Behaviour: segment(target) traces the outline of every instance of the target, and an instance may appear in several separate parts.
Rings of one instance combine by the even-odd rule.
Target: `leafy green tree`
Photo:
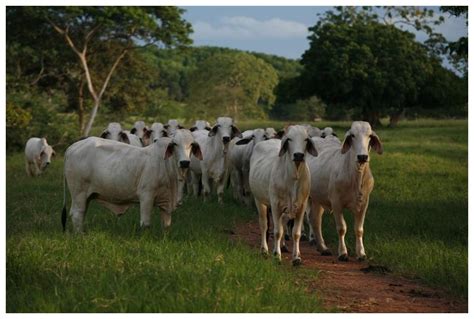
[[[416,41],[413,34],[399,29],[392,25],[386,25],[378,21],[378,17],[364,12],[347,11],[339,9],[336,13],[330,11],[310,29],[310,47],[303,55],[302,62],[304,69],[301,79],[303,96],[319,95],[330,107],[345,105],[355,107],[362,118],[375,126],[380,124],[379,118],[386,114],[396,115],[402,112],[406,108],[415,105],[420,87],[431,73],[431,66],[428,53],[425,47]]]
[[[181,18],[183,10],[176,7],[23,7],[21,8],[12,8],[11,15],[20,14],[27,20],[31,18],[41,24],[41,29],[45,29],[45,24],[61,36],[47,39],[49,41],[63,39],[67,46],[63,47],[63,51],[70,50],[76,57],[76,64],[81,73],[78,77],[78,91],[85,86],[93,103],[91,114],[82,134],[88,136],[100,105],[113,75],[127,54],[132,50],[143,46],[160,44],[168,46],[185,45],[192,43],[188,36],[191,31],[191,25]]]
[[[272,66],[255,56],[245,53],[219,53],[211,56],[201,63],[195,71],[189,77],[189,105],[193,107],[198,115],[208,118],[221,114],[226,114],[235,118],[264,118],[270,110],[275,99],[273,91],[278,81],[278,75]]]

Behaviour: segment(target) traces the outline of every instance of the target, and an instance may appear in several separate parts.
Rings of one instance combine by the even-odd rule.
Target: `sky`
[[[193,25],[194,32],[191,36],[196,46],[202,46],[206,45],[233,48],[248,51],[262,52],[295,59],[299,58],[309,46],[307,36],[309,35],[308,28],[314,25],[318,19],[317,13],[321,14],[333,7],[320,7],[296,6],[262,7],[257,6],[247,7],[185,6],[184,18]],[[466,36],[468,29],[463,18],[459,18],[443,13],[446,22],[437,27],[437,31],[443,34],[450,41],[456,40],[461,36]],[[422,32],[416,33],[418,40],[423,41],[426,37]],[[432,7],[439,14],[438,7]]]

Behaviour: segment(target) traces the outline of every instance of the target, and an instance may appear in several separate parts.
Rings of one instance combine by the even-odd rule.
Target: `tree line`
[[[273,118],[286,120],[311,121],[320,118],[338,119],[363,118],[376,126],[381,118],[389,115],[393,126],[401,116],[465,116],[467,112],[467,37],[451,44],[431,28],[442,21],[432,21],[433,11],[411,7],[384,7],[375,12],[373,7],[337,7],[323,14],[310,29],[309,48],[298,61],[266,54],[214,47],[191,47],[192,25],[182,18],[183,10],[175,7],[7,7],[7,108],[7,148],[20,147],[28,135],[47,135],[57,141],[66,143],[75,138],[89,135],[96,118],[124,119],[131,115],[143,116],[161,121],[176,117],[184,121],[199,117],[211,120],[218,115],[230,115],[237,119]],[[406,24],[429,35],[424,44],[416,42],[414,34],[396,27],[397,23]],[[446,11],[456,15],[467,15],[466,7],[444,7]],[[442,59],[447,57],[459,70],[458,74],[443,67]]]

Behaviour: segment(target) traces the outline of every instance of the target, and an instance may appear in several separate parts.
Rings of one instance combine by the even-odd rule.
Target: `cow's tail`
[[[61,219],[63,230],[64,233],[66,229],[67,214],[66,205],[67,196],[66,189],[66,178],[64,172],[63,174],[63,207],[62,212]]]

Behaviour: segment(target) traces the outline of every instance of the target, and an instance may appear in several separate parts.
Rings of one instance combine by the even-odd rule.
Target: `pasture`
[[[67,233],[62,233],[60,218],[63,198],[62,155],[58,156],[43,176],[32,180],[25,175],[23,153],[8,154],[6,164],[7,205],[6,212],[7,229],[6,300],[7,312],[324,312],[317,295],[308,291],[306,282],[315,280],[319,274],[301,267],[296,268],[261,257],[258,251],[242,243],[231,241],[229,234],[236,225],[256,218],[256,213],[232,200],[228,189],[224,205],[218,205],[215,197],[208,202],[188,197],[183,205],[175,211],[170,232],[164,235],[159,228],[159,215],[155,214],[152,229],[144,231],[140,229],[138,206],[132,207],[124,216],[117,218],[93,201],[86,215],[84,235],[73,235],[69,218]],[[421,279],[426,284],[447,291],[452,295],[467,300],[468,282],[468,165],[467,120],[422,120],[401,122],[398,128],[376,130],[384,145],[384,155],[371,154],[371,168],[376,182],[366,218],[364,240],[367,254],[372,262],[384,265],[400,275]],[[337,237],[332,215],[326,214],[324,218],[324,235],[329,248],[335,252],[337,248]],[[351,122],[315,123],[317,127],[332,126],[342,139]],[[354,237],[351,214],[345,214],[349,229],[346,239],[351,259],[354,251]],[[280,129],[284,123],[238,122],[240,130],[270,125]]]

